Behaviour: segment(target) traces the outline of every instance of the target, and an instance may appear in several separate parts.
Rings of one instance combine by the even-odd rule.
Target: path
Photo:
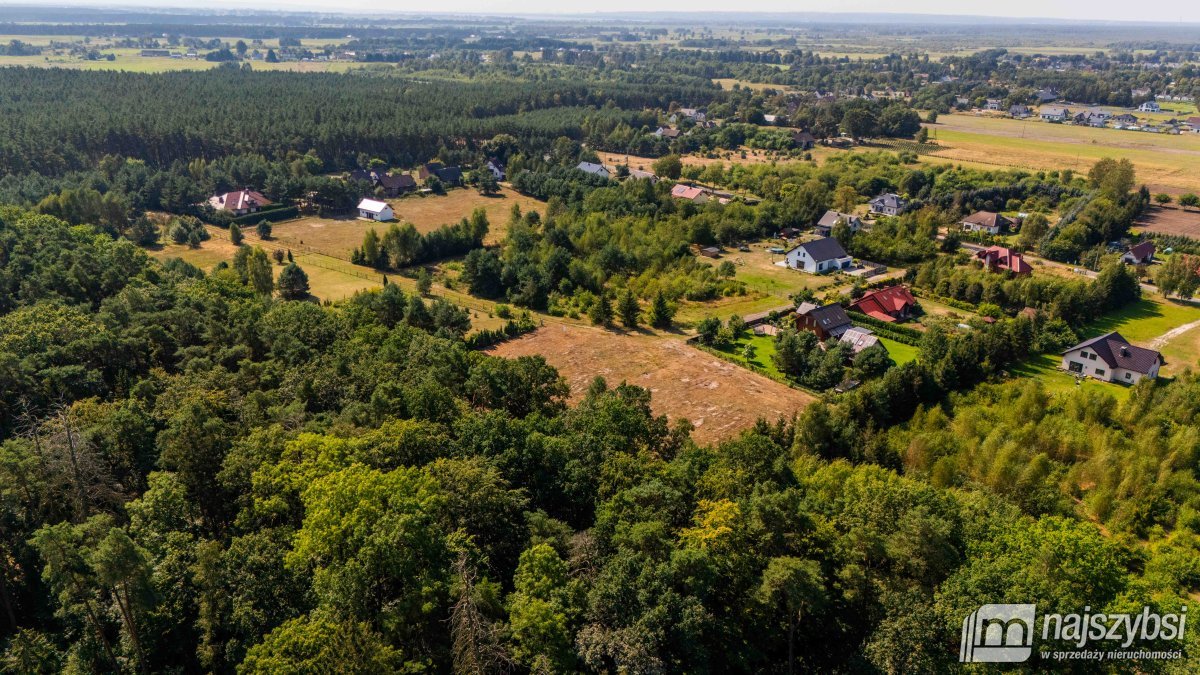
[[[1174,328],[1159,336],[1150,341],[1148,345],[1151,349],[1159,350],[1176,337],[1194,328],[1200,326],[1200,319]]]

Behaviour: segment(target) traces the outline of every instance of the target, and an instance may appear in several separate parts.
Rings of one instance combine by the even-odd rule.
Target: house
[[[484,168],[491,173],[495,180],[499,181],[503,181],[506,175],[505,166],[497,158],[489,158],[485,163]]]
[[[869,328],[853,326],[844,331],[838,341],[847,344],[851,347],[853,354],[856,355],[869,348],[878,346],[886,351],[886,346],[881,343],[878,338]]]
[[[1000,111],[1003,107],[1003,99],[996,99],[990,98],[986,100],[984,108],[985,110],[994,111]]]
[[[381,188],[387,196],[394,197],[404,192],[415,190],[417,186],[416,180],[411,175],[407,174],[391,175],[384,173],[376,176],[376,185]]]
[[[991,271],[1007,271],[1017,275],[1027,275],[1032,273],[1032,267],[1025,262],[1020,254],[1005,247],[993,246],[976,253],[975,257],[983,262],[985,267]]]
[[[1052,102],[1058,99],[1058,95],[1055,89],[1042,89],[1035,93],[1035,97],[1039,104],[1043,104]]]
[[[1185,123],[1193,133],[1200,133],[1200,116],[1194,116],[1188,118]]]
[[[653,183],[657,183],[659,179],[653,172],[637,169],[630,169],[629,173],[629,177],[633,179],[644,180],[648,180]]]
[[[1153,257],[1156,250],[1155,244],[1151,241],[1145,241],[1131,247],[1122,255],[1122,261],[1127,264],[1139,265],[1142,264],[1149,264],[1153,261]]]
[[[903,213],[908,206],[908,202],[899,196],[893,193],[885,193],[869,201],[870,210],[874,213],[890,216],[897,216]]]
[[[797,131],[792,133],[792,139],[797,148],[804,150],[811,150],[815,145],[816,139],[809,131]]]
[[[596,176],[602,177],[607,179],[612,177],[611,171],[601,164],[588,162],[580,162],[575,169]]]
[[[1054,106],[1049,106],[1041,108],[1039,115],[1043,120],[1053,122],[1061,122],[1066,120],[1071,114],[1070,109],[1064,107]]]
[[[680,135],[680,129],[659,126],[654,133],[655,136],[672,140],[677,139]]]
[[[812,274],[821,274],[826,272],[850,268],[853,261],[852,257],[847,254],[839,242],[832,238],[824,238],[796,245],[785,254],[786,265],[794,269],[799,269]]]
[[[708,195],[703,188],[696,187],[683,184],[676,184],[671,191],[672,198],[688,200],[698,204],[705,203],[708,199]]]
[[[777,234],[778,238],[789,239],[798,237],[802,232],[800,228],[792,227],[781,227]]]
[[[861,219],[854,215],[831,210],[827,210],[823,216],[818,221],[814,227],[814,231],[822,236],[828,237],[831,234],[834,227],[839,221],[843,222],[853,231],[857,231],[862,228],[862,224]]]
[[[1073,121],[1077,125],[1083,125],[1095,127],[1105,127],[1109,114],[1093,111],[1080,111],[1074,115]]]
[[[1142,112],[1147,112],[1156,113],[1161,112],[1159,104],[1155,101],[1146,101],[1141,104],[1137,109]]]
[[[364,219],[383,222],[394,220],[394,213],[392,208],[386,202],[365,198],[360,201],[357,207],[358,217]]]
[[[1008,112],[1011,117],[1022,119],[1032,116],[1033,111],[1028,105],[1018,105],[1011,105]]]
[[[842,307],[836,303],[820,307],[810,303],[802,303],[797,309],[795,314],[796,328],[814,333],[822,341],[832,338],[839,338],[852,326],[851,321]]]
[[[961,106],[965,107],[970,106],[971,101],[968,97],[962,96],[956,96],[956,106]]]
[[[707,121],[706,112],[700,109],[692,108],[680,108],[677,114],[692,121],[700,123]]]
[[[982,232],[986,232],[993,235],[997,235],[1012,226],[1012,221],[1000,214],[992,212],[983,211],[979,211],[961,220],[960,224],[965,231]]]
[[[870,292],[864,295],[849,306],[849,310],[859,312],[885,322],[892,322],[907,319],[917,306],[917,302],[911,293],[906,287],[898,285]]]
[[[168,49],[142,49],[139,56],[146,57],[168,57],[172,56],[172,52]]]
[[[1123,126],[1136,126],[1139,122],[1137,117],[1128,113],[1123,113],[1113,117],[1112,120],[1116,125]]]
[[[1109,382],[1136,383],[1144,377],[1156,378],[1160,368],[1165,362],[1158,351],[1133,346],[1117,332],[1111,332],[1083,342],[1063,352],[1061,368],[1078,376],[1085,376]]]
[[[463,178],[463,173],[461,167],[444,167],[435,172],[441,182],[448,185],[461,185]]]
[[[423,182],[429,179],[429,177],[437,174],[437,172],[443,169],[444,165],[439,162],[428,162],[417,169],[417,178]]]
[[[776,125],[778,121],[778,116],[773,114],[764,114],[763,117],[764,123],[767,125]]]
[[[245,189],[209,197],[208,203],[214,210],[231,212],[234,216],[240,216],[251,213],[257,212],[264,207],[274,205],[271,201],[266,199],[261,193],[253,190]]]
[[[720,257],[721,251],[718,247],[704,247],[699,250],[699,254],[706,257],[715,259]]]

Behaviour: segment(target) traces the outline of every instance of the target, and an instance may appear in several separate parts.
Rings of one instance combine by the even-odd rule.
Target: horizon
[[[785,0],[750,0],[751,9],[732,11],[723,0],[693,0],[688,15],[716,18],[746,17],[749,23],[771,19],[782,21],[836,20],[851,23],[878,23],[890,18],[906,20],[934,20],[944,23],[960,20],[966,23],[985,23],[998,20],[1019,23],[1046,23],[1174,25],[1200,24],[1200,7],[1181,4],[1155,19],[1149,21],[1138,7],[1112,0],[1085,4],[1076,0],[1014,0],[1005,5],[1008,11],[996,14],[997,5],[987,5],[987,13],[980,13],[969,3],[940,0],[909,0],[901,12],[888,0],[841,0],[833,7],[826,5],[810,9]],[[300,13],[355,17],[410,15],[431,17],[456,15],[525,18],[589,17],[639,19],[679,19],[677,6],[671,3],[639,0],[610,0],[603,3],[586,3],[591,7],[565,6],[550,0],[447,0],[435,11],[414,12],[404,7],[388,7],[386,3],[352,0],[336,3],[326,0],[265,1],[251,7],[231,0],[211,0],[204,10],[155,0],[128,0],[116,3],[99,0],[25,0],[8,8],[68,9],[83,8],[96,10],[202,14]]]

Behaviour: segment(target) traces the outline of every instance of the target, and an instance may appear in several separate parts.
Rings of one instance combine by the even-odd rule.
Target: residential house
[[[1073,120],[1076,125],[1083,125],[1100,128],[1105,126],[1110,116],[1108,113],[1097,111],[1080,111],[1074,115]]]
[[[792,133],[793,142],[800,150],[811,150],[815,145],[816,139],[809,131],[797,131]]]
[[[1128,113],[1123,113],[1113,117],[1112,120],[1115,125],[1120,126],[1136,126],[1139,122],[1137,117]]]
[[[577,170],[593,175],[605,178],[612,178],[612,174],[610,170],[605,167],[601,164],[588,162],[581,162],[576,166]]]
[[[1051,122],[1063,122],[1072,114],[1069,108],[1057,106],[1047,106],[1041,108],[1039,115],[1043,120]]]
[[[870,210],[874,213],[890,216],[898,216],[904,212],[908,205],[908,201],[893,193],[884,193],[869,201]]]
[[[448,167],[439,162],[429,162],[419,168],[417,175],[419,180],[423,182],[427,180],[432,176],[436,176],[442,183],[449,185],[458,185],[462,184],[463,174],[461,167]]]
[[[1012,226],[1012,221],[998,213],[983,211],[979,211],[963,219],[960,223],[963,230],[977,232],[986,232],[993,235],[997,235]]]
[[[970,106],[971,101],[968,97],[962,96],[956,96],[956,106],[961,106],[966,107]]]
[[[1139,265],[1144,264],[1150,264],[1153,260],[1156,249],[1154,242],[1150,241],[1144,241],[1129,248],[1122,256],[1122,261],[1127,264]]]
[[[682,118],[690,120],[697,123],[703,123],[707,121],[706,112],[700,109],[692,108],[681,108],[668,119],[673,123]]]
[[[785,254],[786,265],[794,269],[799,269],[812,274],[820,274],[835,270],[848,269],[852,266],[853,260],[845,251],[839,242],[832,238],[824,238],[796,245]]]
[[[796,238],[801,234],[802,230],[799,228],[789,226],[781,228],[778,233],[778,238],[789,239]]]
[[[718,247],[704,247],[699,250],[699,254],[706,257],[715,259],[720,257],[721,251]]]
[[[1022,255],[1008,248],[999,246],[993,246],[976,253],[975,257],[983,262],[985,267],[991,271],[1007,271],[1020,276],[1032,274],[1032,267],[1024,261]]]
[[[797,330],[804,330],[814,333],[822,341],[832,338],[840,338],[852,325],[851,321],[842,307],[836,303],[820,307],[811,303],[802,303],[797,309],[795,323]]]
[[[883,348],[886,353],[886,346],[881,343],[878,338],[871,329],[857,326],[852,326],[844,331],[838,341],[850,345],[854,356],[860,353],[864,350],[873,347]]]
[[[1136,383],[1144,377],[1156,378],[1160,368],[1165,362],[1159,351],[1133,346],[1117,332],[1111,332],[1080,343],[1062,353],[1061,368],[1078,376],[1085,376],[1109,382]]]
[[[207,202],[214,210],[231,212],[235,217],[257,212],[267,206],[274,204],[257,191],[246,189],[211,196]]]
[[[778,121],[778,116],[773,114],[764,114],[763,117],[764,123],[767,125],[776,125]]]
[[[702,204],[708,201],[709,196],[707,192],[702,188],[681,184],[676,184],[671,191],[672,198],[687,200],[698,204]]]
[[[1058,94],[1056,90],[1052,89],[1042,89],[1035,93],[1035,97],[1039,104],[1043,104],[1052,102],[1058,99]]]
[[[681,133],[679,129],[659,126],[654,133],[655,136],[672,140],[678,138]]]
[[[506,178],[506,170],[504,165],[498,158],[489,158],[485,163],[484,168],[491,173],[495,180],[502,181]]]
[[[998,111],[1003,109],[1003,99],[998,99],[990,98],[986,100],[984,108],[985,110],[994,111]]]
[[[857,231],[862,228],[862,222],[860,218],[853,214],[849,214],[831,210],[827,210],[818,221],[814,227],[816,233],[826,237],[830,236],[834,227],[839,221],[843,222],[853,231]]]
[[[1159,104],[1155,101],[1146,101],[1141,104],[1137,109],[1142,112],[1147,112],[1156,113],[1161,112]]]
[[[357,206],[358,216],[359,218],[383,222],[394,220],[394,211],[387,203],[367,198],[363,198]]]
[[[1187,119],[1185,123],[1192,133],[1200,133],[1200,116],[1192,116]]]
[[[917,302],[911,293],[906,287],[898,285],[877,290],[867,293],[850,305],[848,309],[865,314],[881,321],[890,322],[901,321],[908,318],[917,307]]]
[[[1019,104],[1010,106],[1009,111],[1009,115],[1015,118],[1022,119],[1027,118],[1033,115],[1033,110],[1028,106]]]
[[[653,183],[657,183],[659,179],[653,172],[637,169],[630,169],[629,173],[629,177],[633,179],[648,180]]]

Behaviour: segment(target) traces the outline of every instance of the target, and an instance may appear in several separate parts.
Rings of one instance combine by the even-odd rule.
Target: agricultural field
[[[541,355],[565,377],[570,387],[572,403],[577,402],[593,379],[602,375],[611,387],[623,381],[649,389],[652,393],[652,408],[656,414],[665,414],[672,419],[688,419],[696,427],[693,436],[698,442],[712,442],[732,437],[761,417],[771,420],[781,417],[790,418],[816,399],[812,396],[691,347],[675,337],[642,333],[621,333],[585,326],[553,323],[525,336],[494,347],[489,353],[506,357]]]
[[[948,161],[973,165],[1038,170],[1072,169],[1083,174],[1098,160],[1104,157],[1127,158],[1134,163],[1139,181],[1147,184],[1152,191],[1179,192],[1200,191],[1200,174],[1195,168],[1200,161],[1200,135],[1171,135],[1046,123],[1038,120],[1017,120],[965,114],[941,115],[936,124],[926,126],[940,148],[921,155],[923,161]]]
[[[1144,231],[1170,235],[1180,235],[1200,239],[1200,211],[1189,211],[1178,207],[1170,208],[1155,207],[1148,210],[1135,224],[1135,228]]]

